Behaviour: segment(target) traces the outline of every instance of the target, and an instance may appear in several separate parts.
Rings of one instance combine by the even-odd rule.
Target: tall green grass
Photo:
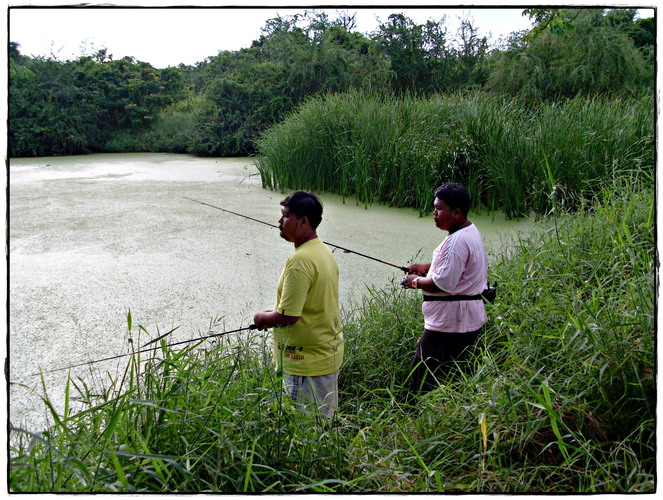
[[[175,351],[164,345],[150,356],[134,355],[118,375],[107,375],[105,384],[90,385],[88,378],[71,378],[64,395],[66,408],[61,412],[44,396],[51,423],[44,433],[10,428],[9,489],[13,492],[300,492],[591,493],[655,492],[655,352],[654,335],[656,252],[653,232],[655,213],[652,180],[633,175],[605,182],[591,200],[569,214],[560,203],[534,233],[524,235],[500,255],[489,273],[500,282],[497,302],[489,307],[489,324],[461,371],[439,380],[439,388],[421,397],[406,397],[411,358],[422,327],[420,296],[393,283],[382,290],[373,290],[359,303],[345,306],[346,359],[340,375],[340,412],[330,421],[294,410],[280,392],[280,378],[272,366],[269,334],[255,333],[239,338],[225,338]],[[142,331],[128,323],[129,333],[140,346]],[[84,406],[74,410],[74,399]]]
[[[337,193],[345,197],[355,197],[359,205],[380,202],[396,206],[412,206],[424,213],[430,211],[430,193],[446,180],[465,183],[479,207],[504,210],[509,217],[516,217],[534,211],[545,214],[559,199],[571,206],[591,198],[603,181],[624,171],[639,170],[651,173],[654,169],[654,104],[652,95],[630,100],[601,97],[578,97],[571,100],[532,106],[516,100],[482,93],[397,98],[380,95],[353,92],[313,98],[262,136],[257,143],[259,152],[258,165],[264,187],[283,190],[303,188]]]

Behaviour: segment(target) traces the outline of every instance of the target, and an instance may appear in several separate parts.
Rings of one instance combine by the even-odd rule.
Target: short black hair
[[[435,193],[435,197],[443,201],[452,209],[459,208],[462,214],[467,218],[471,204],[470,196],[468,190],[461,184],[453,182],[449,182],[439,187]]]
[[[299,190],[294,192],[281,201],[280,205],[288,208],[290,212],[296,215],[298,219],[306,216],[313,229],[316,229],[322,220],[323,207],[321,202],[316,195],[309,191]]]

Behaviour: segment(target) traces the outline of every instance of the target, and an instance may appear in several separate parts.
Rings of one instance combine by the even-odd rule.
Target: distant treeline
[[[249,48],[219,53],[194,66],[181,66],[159,69],[128,56],[117,60],[105,49],[71,60],[25,56],[20,53],[20,40],[9,44],[9,119],[8,144],[10,157],[82,154],[96,152],[171,152],[210,156],[244,156],[258,153],[256,142],[269,127],[279,124],[312,97],[356,91],[377,93],[394,98],[405,96],[426,99],[433,95],[469,91],[507,95],[531,106],[581,96],[635,97],[654,88],[654,18],[635,20],[635,9],[528,9],[525,13],[536,23],[531,31],[515,33],[491,46],[469,19],[462,21],[458,33],[449,33],[443,19],[418,25],[402,14],[392,14],[371,35],[355,32],[355,14],[343,13],[332,19],[318,10],[267,20],[260,37]]]

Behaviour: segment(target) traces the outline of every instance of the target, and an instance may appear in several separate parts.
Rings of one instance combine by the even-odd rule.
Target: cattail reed
[[[312,98],[296,112],[264,134],[258,142],[258,164],[264,187],[283,190],[305,188],[336,193],[346,197],[354,197],[358,204],[383,203],[394,206],[411,206],[423,213],[429,212],[431,192],[442,182],[454,180],[465,184],[477,202],[476,209],[502,210],[511,218],[532,212],[546,213],[561,201],[570,207],[590,198],[599,184],[621,172],[636,170],[654,172],[654,104],[650,95],[635,99],[599,97],[579,97],[566,101],[534,105],[513,99],[480,93],[418,97],[391,97],[355,92]]]

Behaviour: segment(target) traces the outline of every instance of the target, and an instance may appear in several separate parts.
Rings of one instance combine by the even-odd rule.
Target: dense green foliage
[[[419,25],[401,14],[390,15],[373,34],[356,33],[354,15],[342,13],[334,20],[318,10],[267,21],[262,36],[246,49],[213,55],[196,65],[158,69],[130,57],[114,60],[105,48],[72,61],[22,56],[19,39],[9,44],[9,151],[10,157],[78,154],[92,152],[173,152],[217,156],[245,156],[256,152],[255,141],[264,130],[280,122],[311,96],[358,90],[398,95],[427,95],[473,89],[504,93],[531,101],[600,93],[630,94],[654,88],[654,19],[634,20],[635,9],[579,9],[534,9],[529,13],[538,23],[532,33],[515,33],[507,43],[492,46],[467,19],[456,34],[449,33],[443,19]]]
[[[643,88],[654,78],[651,53],[637,46],[636,36],[641,30],[635,31],[633,19],[623,18],[624,11],[614,10],[605,15],[600,9],[584,9],[566,14],[574,19],[572,23],[568,20],[560,27],[539,32],[537,36],[530,36],[526,45],[506,51],[494,52],[491,63],[492,67],[486,89],[514,94],[531,99],[554,99],[579,95],[612,94],[623,94]]]
[[[421,330],[420,296],[394,286],[374,291],[360,304],[346,308],[346,360],[341,372],[340,412],[331,422],[293,410],[280,392],[280,381],[271,364],[269,336],[260,334],[238,339],[221,338],[212,345],[192,344],[177,352],[165,346],[150,356],[134,355],[120,374],[71,379],[66,389],[64,410],[58,412],[45,396],[52,426],[42,433],[10,428],[9,489],[13,492],[289,492],[604,493],[655,492],[655,357],[654,334],[655,290],[654,191],[649,180],[632,175],[604,183],[593,201],[569,215],[556,206],[540,229],[498,253],[490,273],[500,281],[497,302],[490,307],[487,329],[462,371],[440,381],[439,388],[408,403],[403,392],[416,339]],[[145,328],[133,326],[128,315],[129,346],[144,343]],[[78,397],[81,411],[72,408]]]
[[[531,107],[522,100],[472,92],[452,95],[436,94],[428,98],[392,97],[360,93],[349,93],[313,98],[260,138],[258,164],[264,187],[284,190],[305,188],[353,196],[361,203],[382,202],[397,206],[412,206],[424,213],[431,209],[430,192],[445,181],[454,180],[466,185],[477,202],[491,209],[501,208],[509,216],[547,212],[553,203],[563,200],[569,205],[591,197],[599,185],[620,171],[641,170],[653,175],[655,162],[654,103],[651,95],[638,98],[583,97]]]
[[[103,50],[94,57],[83,57],[75,61],[60,62],[50,59],[34,59],[21,56],[15,46],[14,56],[10,62],[9,122],[8,139],[10,156],[34,156],[80,154],[103,150],[107,141],[118,131],[141,130],[153,122],[161,109],[183,97],[184,81],[182,75],[172,67],[157,71],[149,65],[127,58],[116,61],[108,60]]]

